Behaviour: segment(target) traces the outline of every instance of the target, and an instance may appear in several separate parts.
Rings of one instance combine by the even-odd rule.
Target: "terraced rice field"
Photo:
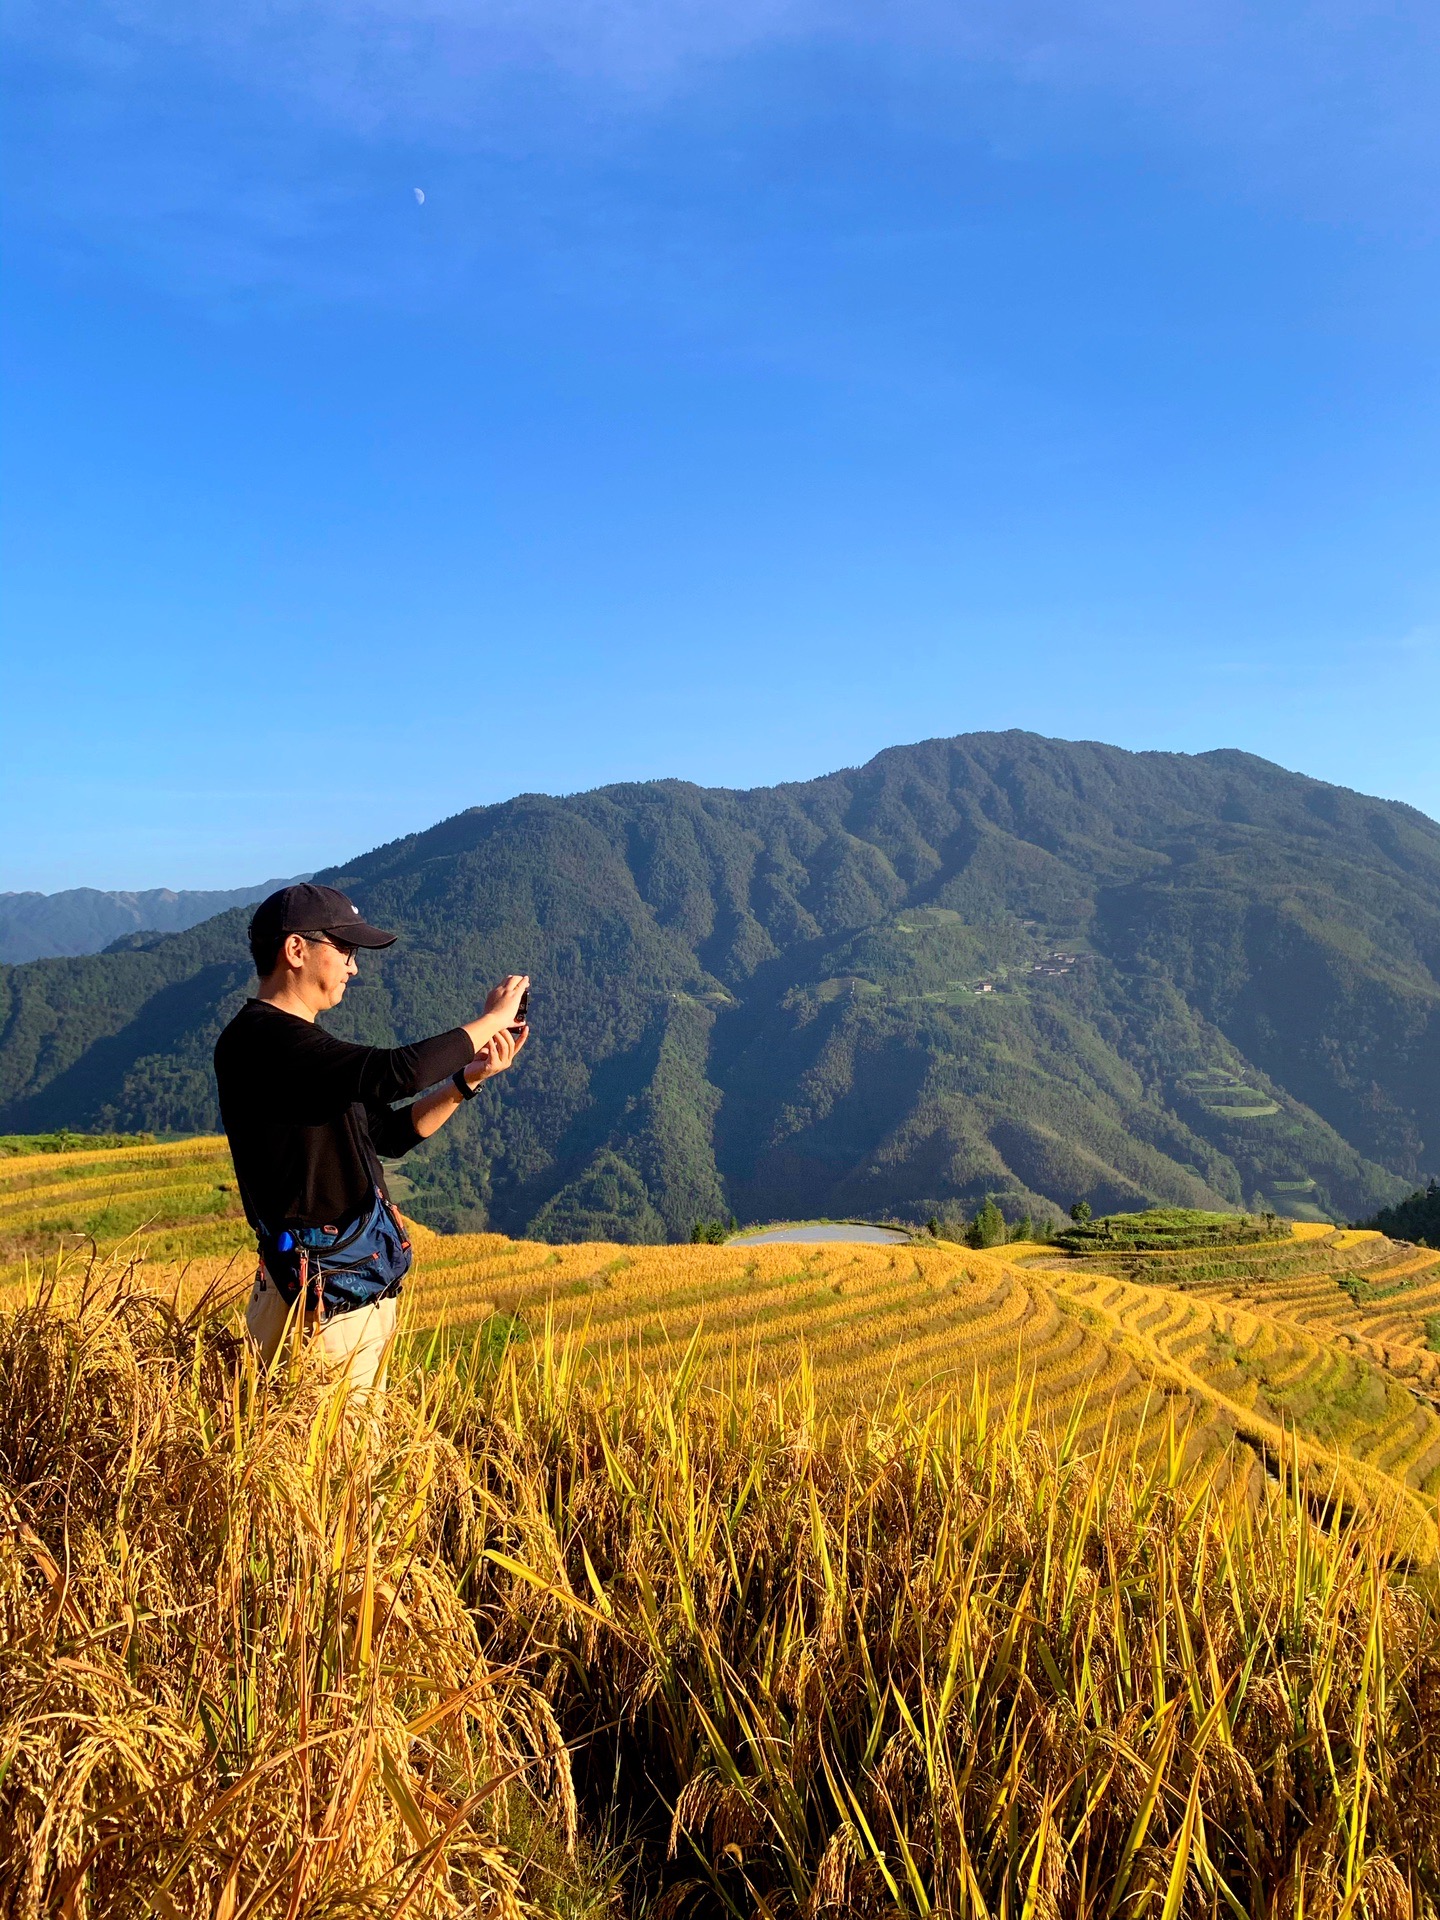
[[[90,1240],[107,1252],[133,1239],[135,1248],[151,1261],[228,1256],[253,1246],[246,1229],[224,1138],[201,1138],[148,1146],[0,1157],[0,1286],[21,1276],[26,1264],[53,1257],[58,1246],[76,1249]]]
[[[1166,1411],[1187,1431],[1190,1451],[1208,1456],[1241,1437],[1255,1473],[1292,1453],[1335,1477],[1345,1500],[1397,1499],[1430,1543],[1440,1482],[1440,1356],[1429,1343],[1440,1300],[1440,1255],[1360,1232],[1303,1224],[1283,1243],[1185,1253],[1068,1259],[1037,1245],[977,1252],[944,1242],[893,1247],[848,1244],[630,1247],[590,1243],[558,1247],[489,1235],[441,1236],[416,1228],[417,1269],[405,1296],[411,1329],[500,1346],[550,1323],[570,1339],[648,1367],[754,1368],[764,1379],[810,1371],[825,1405],[839,1408],[902,1393],[913,1401],[980,1386],[998,1405],[1018,1388],[1080,1429],[1164,1427]],[[61,1253],[65,1271],[78,1276],[93,1247],[109,1258],[136,1259],[154,1283],[194,1290],[215,1282],[246,1292],[252,1254],[222,1139],[0,1160],[0,1292],[13,1298]]]
[[[701,1362],[756,1364],[766,1376],[794,1371],[802,1353],[829,1401],[868,1399],[889,1387],[915,1394],[969,1385],[976,1374],[1044,1378],[1047,1393],[1069,1395],[1141,1384],[1126,1358],[1089,1331],[1048,1284],[1037,1285],[1002,1257],[943,1246],[882,1248],[855,1245],[625,1248],[593,1245],[554,1248],[484,1236],[423,1239],[412,1310],[420,1324],[460,1327],[488,1320],[533,1322],[543,1315],[588,1344],[671,1361],[692,1346]]]
[[[1281,1429],[1299,1432],[1317,1449],[1332,1449],[1356,1466],[1365,1484],[1376,1470],[1432,1502],[1440,1487],[1440,1409],[1366,1343],[1340,1330],[1306,1325],[1277,1303],[1217,1291],[1208,1298],[1096,1274],[1055,1277],[1059,1292],[1094,1313],[1136,1356],[1188,1383],[1229,1412],[1237,1432],[1265,1447]],[[1349,1306],[1327,1275],[1321,1282]]]
[[[1350,1265],[1340,1273],[1294,1273],[1272,1283],[1253,1282],[1246,1286],[1214,1281],[1196,1288],[1197,1295],[1218,1307],[1232,1303],[1257,1308],[1305,1330],[1311,1337],[1381,1367],[1440,1409],[1440,1353],[1432,1344],[1430,1325],[1440,1310],[1440,1252],[1388,1243],[1375,1236],[1381,1245],[1363,1266]]]

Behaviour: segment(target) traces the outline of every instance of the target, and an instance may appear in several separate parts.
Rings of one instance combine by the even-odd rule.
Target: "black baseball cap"
[[[395,942],[398,935],[372,927],[361,916],[358,907],[340,890],[313,883],[296,883],[278,890],[259,904],[250,922],[251,939],[282,938],[292,933],[311,934],[324,933],[351,946],[372,949],[386,948]]]

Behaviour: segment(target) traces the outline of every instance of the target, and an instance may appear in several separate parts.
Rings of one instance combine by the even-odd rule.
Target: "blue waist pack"
[[[304,1292],[307,1311],[317,1311],[323,1320],[368,1305],[398,1292],[412,1264],[412,1249],[398,1214],[377,1186],[372,1206],[345,1227],[300,1227],[256,1234],[263,1265],[288,1306],[293,1306]]]

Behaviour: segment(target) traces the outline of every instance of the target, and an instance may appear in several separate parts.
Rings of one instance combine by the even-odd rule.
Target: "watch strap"
[[[462,1099],[467,1101],[473,1099],[478,1092],[478,1083],[473,1085],[467,1080],[464,1068],[456,1071],[452,1077],[452,1081],[461,1095]]]

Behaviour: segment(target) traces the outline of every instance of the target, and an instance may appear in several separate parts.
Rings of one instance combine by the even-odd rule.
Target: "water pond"
[[[734,1236],[726,1243],[730,1245],[747,1245],[834,1242],[855,1242],[873,1244],[905,1244],[911,1236],[899,1230],[863,1224],[839,1223],[815,1223],[811,1224],[785,1225],[755,1230]]]

